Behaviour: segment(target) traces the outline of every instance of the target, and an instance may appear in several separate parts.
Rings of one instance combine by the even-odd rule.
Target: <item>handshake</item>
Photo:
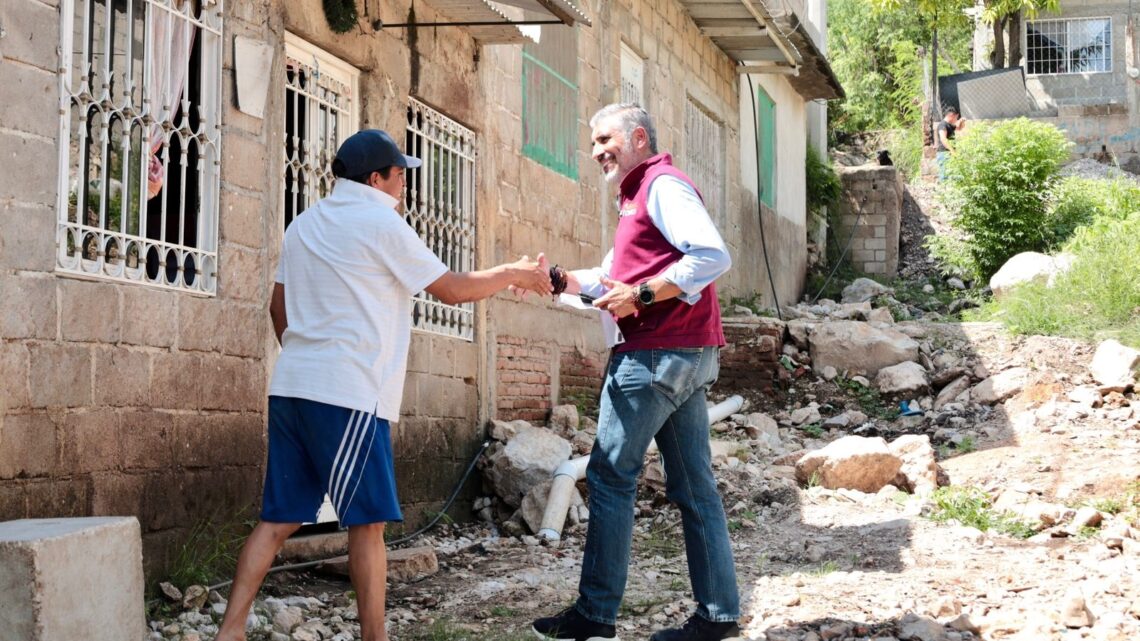
[[[631,315],[641,310],[643,306],[638,303],[637,286],[615,281],[603,276],[600,280],[600,285],[607,291],[597,298],[582,293],[581,284],[574,274],[557,265],[551,266],[544,253],[539,253],[535,260],[525,255],[517,261],[501,266],[511,275],[508,290],[521,297],[532,291],[541,296],[557,296],[563,293],[578,295],[582,301],[599,309],[607,311],[619,318]]]

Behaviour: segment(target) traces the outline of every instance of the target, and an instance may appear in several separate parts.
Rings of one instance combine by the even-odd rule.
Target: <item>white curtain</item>
[[[155,123],[151,125],[148,170],[148,198],[154,198],[163,188],[166,170],[159,155],[164,141],[162,122],[173,120],[177,113],[188,73],[189,60],[192,51],[196,27],[190,20],[177,16],[173,12],[188,12],[193,15],[196,0],[158,0],[148,3],[147,12],[151,36],[148,54],[151,64],[150,76],[147,80],[146,90]]]

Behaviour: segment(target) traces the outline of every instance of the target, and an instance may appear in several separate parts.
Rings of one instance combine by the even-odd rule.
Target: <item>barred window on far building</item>
[[[218,0],[61,0],[61,19],[60,126],[61,137],[56,268],[58,272],[85,277],[137,283],[207,295],[216,294],[219,194],[222,39],[222,3]]]
[[[1025,46],[1026,56],[1026,70],[1028,74],[1065,74],[1107,72],[1112,72],[1112,20],[1107,18],[1092,18],[1027,21]]]
[[[285,62],[286,70],[285,103],[284,190],[283,223],[285,227],[308,207],[329,194],[335,181],[332,171],[332,162],[341,143],[356,130],[359,71],[348,63],[286,32]]]
[[[423,161],[422,167],[407,170],[404,210],[406,221],[420,236],[431,250],[453,271],[472,271],[475,263],[475,158],[477,149],[475,132],[418,100],[410,97],[407,113],[407,125],[405,137],[405,152]],[[418,293],[413,302],[413,329],[472,341],[474,337],[474,304],[446,305],[426,292]]]
[[[726,222],[724,171],[725,160],[724,127],[699,104],[690,97],[686,102],[684,126],[684,152],[682,168],[692,180],[702,195],[706,208],[714,222],[721,226]]]

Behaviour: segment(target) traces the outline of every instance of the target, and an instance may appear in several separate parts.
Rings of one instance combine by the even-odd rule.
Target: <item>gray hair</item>
[[[598,123],[613,116],[617,116],[620,130],[628,141],[631,137],[633,132],[639,126],[647,132],[650,152],[657,155],[657,137],[656,130],[651,117],[646,110],[636,103],[613,103],[604,107],[593,115],[589,122],[591,128],[596,127]]]

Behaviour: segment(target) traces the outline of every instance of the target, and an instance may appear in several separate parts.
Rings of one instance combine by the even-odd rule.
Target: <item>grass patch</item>
[[[839,570],[839,564],[833,560],[826,560],[810,572],[811,575],[817,577],[822,577],[837,571]]]
[[[670,583],[668,587],[669,590],[677,592],[684,591],[688,590],[689,584],[686,580],[679,578],[673,578]]]
[[[667,559],[679,556],[683,550],[678,540],[680,535],[675,531],[677,523],[661,522],[654,522],[645,534],[639,535],[635,538],[635,547],[638,552],[646,556],[660,556]]]
[[[496,605],[491,608],[489,612],[493,617],[506,618],[516,616],[517,611],[509,607],[501,605]]]
[[[1038,334],[1066,336],[1093,341],[1111,338],[1135,347],[1140,347],[1140,278],[1135,277],[1140,271],[1140,210],[1121,218],[1106,215],[1077,230],[1063,250],[1074,257],[1071,268],[1055,278],[1052,286],[1040,282],[1024,284],[968,316],[973,319],[1001,321],[1010,331],[1019,334]]]
[[[192,528],[171,565],[167,581],[183,590],[190,585],[208,585],[231,577],[236,566],[237,556],[244,541],[255,523],[251,508],[246,508],[228,516],[216,514],[200,521]]]
[[[672,601],[672,597],[653,597],[649,598],[641,599],[631,601],[623,600],[619,608],[619,615],[630,616],[642,616],[648,613],[655,608]]]
[[[869,416],[884,419],[895,419],[898,415],[898,409],[884,401],[877,389],[865,386],[858,382],[848,378],[841,376],[836,378],[835,382],[839,388],[856,399],[862,411]]]
[[[932,498],[935,507],[928,518],[939,523],[954,521],[963,525],[975,528],[983,532],[992,530],[1023,539],[1034,535],[1038,529],[1035,524],[1024,521],[1009,513],[1000,513],[993,510],[991,497],[985,492],[975,487],[952,486],[940,488],[933,493]]]
[[[817,439],[824,435],[825,431],[822,427],[820,422],[814,422],[800,427],[800,430],[804,432],[809,437]]]
[[[411,641],[533,641],[533,633],[528,630],[514,631],[509,630],[475,631],[469,630],[447,618],[439,619],[427,626],[419,625],[413,626],[400,632],[400,639]]]

